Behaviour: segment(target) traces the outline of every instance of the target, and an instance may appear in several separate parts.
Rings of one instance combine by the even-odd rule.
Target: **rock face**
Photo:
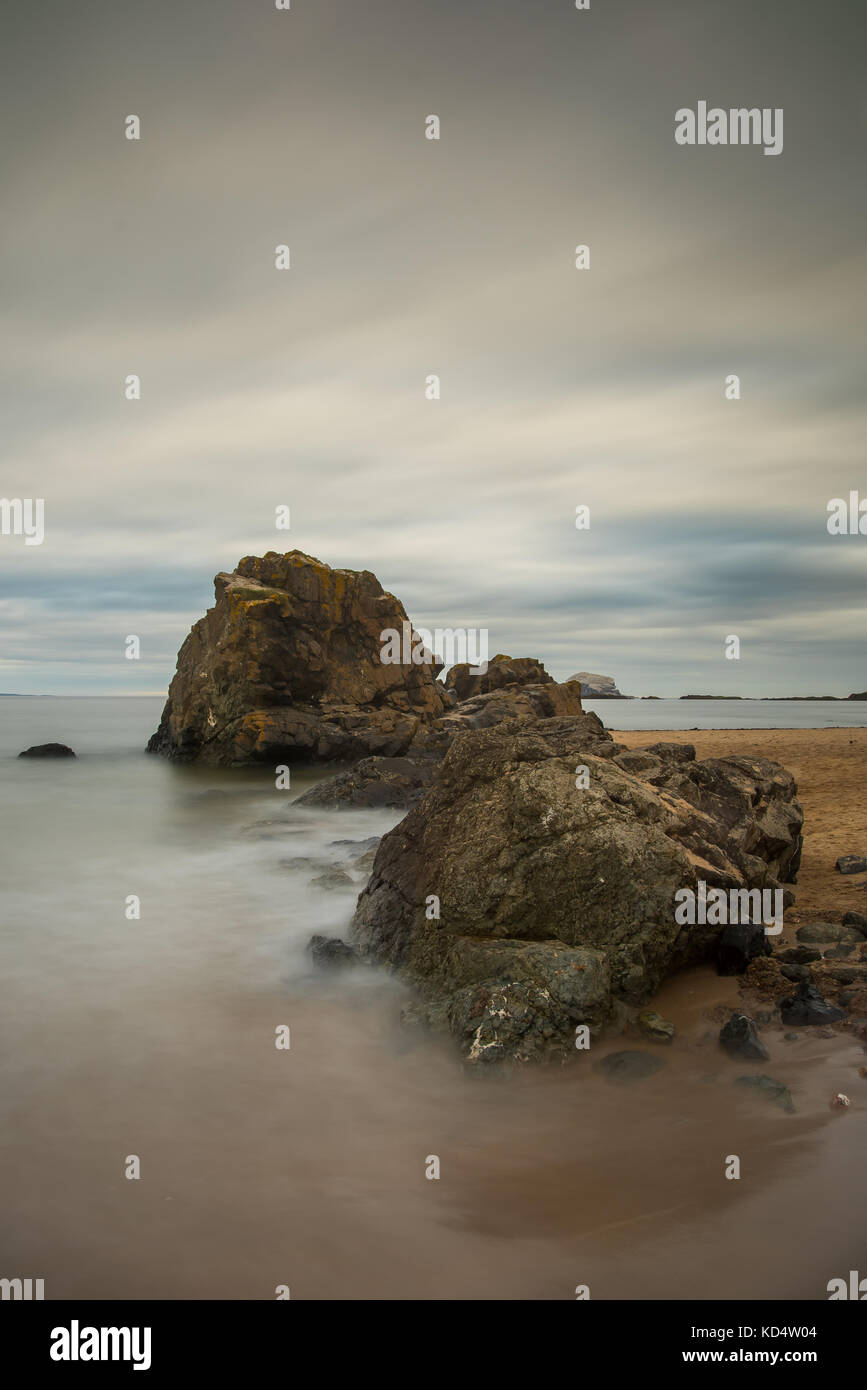
[[[675,891],[705,883],[722,888],[776,887],[797,868],[802,817],[792,776],[765,760],[732,758],[700,762],[666,754],[661,744],[636,767],[633,755],[615,744],[595,715],[584,714],[471,729],[454,738],[429,791],[379,844],[371,877],[357,904],[352,937],[361,951],[399,971],[421,990],[432,1022],[447,1022],[457,1034],[469,1061],[503,1055],[525,1060],[574,1045],[573,1028],[582,1023],[597,1032],[618,998],[632,1005],[646,1002],[669,971],[711,955],[722,927],[675,923]],[[577,767],[587,768],[588,786],[578,787]]]
[[[614,678],[609,676],[586,672],[580,672],[568,678],[568,682],[576,682],[580,683],[582,695],[586,698],[625,698],[617,688]]]
[[[448,671],[445,683],[447,690],[454,690],[458,699],[462,701],[473,696],[484,694],[510,686],[535,685],[551,683],[552,679],[540,661],[533,658],[513,658],[498,653],[491,661],[486,672],[474,675],[469,664],[457,664]]]
[[[148,751],[166,754],[174,760],[234,765],[285,760],[350,760],[370,755],[395,756],[404,753],[421,727],[431,723],[449,707],[436,680],[436,664],[386,664],[381,661],[381,633],[389,628],[401,633],[407,620],[402,603],[384,591],[372,572],[334,569],[299,551],[244,558],[233,573],[216,575],[215,604],[194,626],[181,649],[160,726],[148,744]]]
[[[72,749],[65,745],[57,743],[50,743],[41,745],[33,745],[17,755],[22,758],[73,758],[77,757]]]

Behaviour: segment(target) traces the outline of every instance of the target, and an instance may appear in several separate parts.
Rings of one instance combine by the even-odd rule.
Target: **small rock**
[[[800,1041],[802,1039],[803,1035],[796,1032],[789,1032],[784,1035],[784,1040],[788,1042]]]
[[[854,874],[867,871],[867,860],[864,856],[852,855],[847,855],[839,858],[836,862],[836,868],[842,874]]]
[[[781,966],[781,974],[788,980],[796,983],[810,979],[810,973],[806,966],[798,965],[787,965]]]
[[[792,964],[805,965],[821,959],[821,952],[814,946],[800,945],[777,953],[776,957],[779,961]]]
[[[48,743],[30,747],[18,754],[20,758],[28,757],[37,758],[76,758],[74,751],[67,746],[59,743]]]
[[[863,937],[867,937],[867,915],[857,912],[851,911],[844,914],[842,920],[843,927],[853,928],[861,933]]]
[[[751,1075],[736,1078],[735,1084],[756,1088],[770,1100],[778,1104],[788,1113],[795,1113],[794,1101],[790,1091],[785,1085],[765,1075]]]
[[[867,1079],[867,1066],[860,1066],[858,1072],[859,1076],[863,1079]]]
[[[675,1028],[673,1024],[663,1018],[656,1012],[652,1010],[645,1010],[638,1014],[637,1023],[639,1030],[650,1039],[657,1042],[667,1043],[671,1042],[675,1034]]]
[[[333,890],[354,886],[351,877],[343,870],[337,867],[332,867],[310,880],[312,884],[326,889]]]
[[[357,952],[340,938],[315,935],[309,941],[307,948],[313,959],[314,963],[323,968],[345,968],[359,964],[359,958]]]
[[[854,943],[839,943],[839,944],[827,950],[823,954],[825,959],[835,960],[846,959],[851,956],[854,950]]]
[[[792,1024],[800,1026],[826,1024],[841,1020],[846,1016],[843,1011],[825,1001],[814,985],[804,982],[799,987],[797,995],[781,1001],[781,1019],[784,1024]]]
[[[862,932],[857,926],[846,924],[827,923],[823,922],[805,925],[799,928],[796,933],[798,941],[802,943],[828,943],[849,942],[858,943],[864,939]]]
[[[770,1055],[758,1036],[753,1022],[743,1013],[733,1013],[728,1021],[721,1030],[719,1036],[719,1043],[729,1054],[735,1057],[752,1060],[768,1060]]]
[[[646,1078],[661,1069],[666,1064],[659,1057],[646,1052],[634,1050],[622,1050],[607,1055],[595,1063],[593,1069],[605,1075],[607,1079],[618,1082],[624,1082]]]
[[[850,1106],[851,1103],[849,1098],[844,1093],[838,1093],[830,1100],[830,1109],[844,1109]]]

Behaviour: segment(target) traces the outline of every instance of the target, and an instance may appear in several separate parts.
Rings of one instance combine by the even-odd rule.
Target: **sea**
[[[827,1298],[826,1284],[864,1262],[863,1158],[867,1113],[863,1104],[840,1116],[828,1109],[828,1096],[855,1087],[863,1049],[852,1037],[774,1039],[765,1071],[793,1091],[794,1115],[734,1082],[749,1066],[722,1055],[707,1004],[738,987],[702,966],[668,981],[655,1005],[679,1030],[659,1073],[629,1087],[612,1085],[582,1056],[570,1064],[477,1076],[464,1070],[449,1041],[408,1031],[400,1021],[410,997],[401,982],[373,967],[329,975],[314,968],[306,946],[312,934],[345,935],[365,876],[358,855],[400,819],[401,812],[297,807],[294,798],[325,773],[292,769],[290,789],[277,790],[273,773],[178,767],[143,750],[161,715],[163,698],[0,698],[0,833],[5,865],[0,921],[0,1277],[42,1278],[47,1298],[273,1299],[286,1286],[294,1299],[570,1299],[586,1284],[593,1298]],[[587,702],[611,729],[822,727],[864,723],[864,703],[659,701]],[[18,760],[21,749],[50,740],[71,745],[75,760]],[[598,1045],[596,1057],[630,1044],[612,1038]],[[740,1158],[740,1178],[725,1176],[730,1155]]]

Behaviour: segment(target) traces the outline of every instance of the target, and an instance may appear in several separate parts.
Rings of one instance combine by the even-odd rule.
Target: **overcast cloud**
[[[585,13],[564,1],[294,0],[287,14],[260,0],[84,0],[8,7],[2,21],[2,496],[46,498],[45,544],[0,536],[0,689],[36,693],[139,693],[165,690],[187,630],[212,600],[212,576],[246,554],[297,547],[335,566],[372,569],[422,627],[487,626],[491,652],[540,656],[557,678],[583,668],[612,674],[628,692],[847,693],[867,687],[867,536],[829,537],[827,501],[867,487],[865,460],[864,28],[862,7],[839,0],[696,4],[694,0],[595,0]],[[702,99],[720,105],[784,108],[784,149],[677,147],[673,113]],[[292,270],[274,270],[274,246],[291,245]],[[292,532],[274,530],[276,505],[291,506]],[[141,636],[142,661],[124,660],[126,634]],[[742,637],[741,662],[723,659],[727,634]],[[127,374],[141,375],[142,401],[124,400]],[[590,244],[591,270],[574,269],[575,244]],[[142,118],[141,142],[123,138],[128,113]],[[741,401],[724,399],[727,374],[741,376]],[[424,140],[427,114],[440,115],[441,140]],[[425,400],[425,377],[440,375],[442,399]],[[574,529],[578,503],[591,507],[591,530]]]

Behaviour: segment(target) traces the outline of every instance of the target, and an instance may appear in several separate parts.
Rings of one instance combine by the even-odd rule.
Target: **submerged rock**
[[[636,1021],[638,1029],[647,1037],[655,1042],[670,1043],[673,1039],[676,1031],[674,1025],[654,1010],[643,1010],[638,1015]]]
[[[636,1050],[621,1050],[607,1055],[594,1063],[593,1069],[612,1081],[625,1082],[643,1079],[658,1072],[665,1064],[663,1059],[653,1054]]]
[[[352,768],[316,785],[300,796],[293,804],[300,806],[316,805],[338,807],[379,807],[406,808],[420,798],[433,779],[435,765],[430,761],[422,763],[406,757],[370,757],[362,760]]]
[[[316,965],[328,969],[342,969],[358,965],[359,959],[357,952],[349,945],[339,938],[329,938],[322,935],[313,935],[310,940],[307,949]]]
[[[745,1075],[735,1079],[735,1084],[753,1088],[769,1100],[779,1105],[788,1113],[795,1113],[795,1104],[790,1090],[783,1084],[766,1075]]]
[[[313,885],[331,890],[351,888],[355,886],[351,877],[341,868],[337,866],[330,866],[310,881]]]
[[[734,1057],[751,1060],[769,1060],[770,1054],[759,1038],[754,1024],[745,1014],[734,1012],[720,1031],[719,1040],[720,1044],[727,1053]]]
[[[32,746],[18,754],[18,758],[76,758],[76,755],[72,749],[65,745],[58,743],[47,743],[45,744]]]

